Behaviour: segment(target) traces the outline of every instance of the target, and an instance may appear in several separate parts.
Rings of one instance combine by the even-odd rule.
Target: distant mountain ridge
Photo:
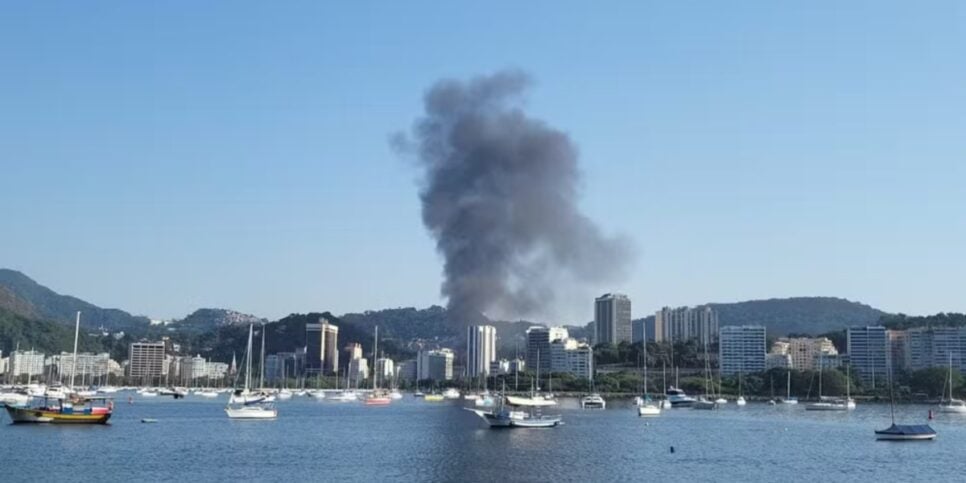
[[[35,281],[18,271],[7,269],[0,269],[0,307],[5,308],[12,312],[26,317],[44,319],[67,324],[73,324],[76,312],[81,310],[85,327],[103,327],[109,330],[127,330],[146,327],[150,322],[147,317],[133,315],[122,310],[99,307],[72,296],[59,294]]]
[[[718,314],[720,326],[739,325],[760,325],[766,327],[768,336],[784,336],[790,334],[809,334],[816,335],[834,331],[838,331],[850,326],[876,325],[889,314],[865,304],[835,297],[790,297],[748,301],[733,303],[712,303],[700,305],[712,307]],[[653,320],[655,316],[651,315],[643,320]]]

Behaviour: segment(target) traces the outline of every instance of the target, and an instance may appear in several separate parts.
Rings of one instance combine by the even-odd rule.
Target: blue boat
[[[882,430],[875,430],[877,440],[892,441],[917,441],[932,440],[936,438],[937,434],[929,425],[900,425],[893,423],[889,428]]]

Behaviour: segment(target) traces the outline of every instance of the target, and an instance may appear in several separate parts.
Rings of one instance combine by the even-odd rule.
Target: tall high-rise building
[[[388,358],[378,358],[375,363],[374,372],[378,377],[380,381],[391,381],[395,374],[395,364],[393,360]],[[382,384],[382,386],[386,386],[388,384]]]
[[[454,353],[449,349],[438,349],[440,350],[419,351],[417,359],[417,375],[419,380],[431,380],[438,381],[451,380],[453,376],[453,365]]]
[[[615,345],[621,342],[632,342],[631,313],[631,301],[625,294],[609,293],[595,299],[595,333],[594,340],[595,344],[607,343]]]
[[[719,340],[719,359],[720,371],[723,376],[731,376],[741,373],[745,374],[763,371],[765,367],[766,351],[766,332],[763,326],[744,325],[746,326],[725,326],[720,329]]]
[[[478,326],[469,326],[467,329],[466,374],[469,377],[476,377],[489,375],[491,363],[496,360],[496,330],[493,326],[485,325]]]
[[[167,368],[165,362],[165,343],[163,342],[139,342],[131,343],[129,347],[129,363],[128,368],[129,376],[133,378],[144,378],[159,377],[167,373]]]
[[[532,370],[536,371],[539,366],[539,371],[546,374],[550,372],[552,364],[551,359],[551,349],[550,344],[556,340],[568,338],[569,334],[567,328],[557,327],[551,327],[535,326],[527,329],[526,366]]]
[[[326,373],[330,374],[338,372],[339,357],[338,344],[338,327],[329,323],[326,318],[320,318],[318,323],[306,323],[306,358],[305,367],[308,373]]]
[[[711,344],[716,340],[719,333],[718,315],[710,306],[701,307],[682,307],[673,309],[668,307],[663,308],[655,314],[654,325],[655,341],[684,342],[691,340],[696,340],[701,344]]]
[[[363,354],[363,349],[361,343],[354,342],[347,345],[343,350],[347,353],[347,357],[349,361],[362,358]]]
[[[854,371],[863,382],[874,387],[883,385],[883,381],[887,380],[889,374],[891,349],[886,329],[881,326],[869,326],[867,327],[852,327],[847,330],[847,348],[850,364]]]
[[[339,328],[326,320],[322,327],[323,338],[322,343],[323,365],[323,372],[330,374],[338,374],[339,370],[339,360],[338,337]]]

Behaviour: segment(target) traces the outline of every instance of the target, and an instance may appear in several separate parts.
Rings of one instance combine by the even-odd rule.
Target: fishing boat
[[[935,439],[937,435],[936,431],[928,425],[904,425],[896,424],[895,419],[895,401],[891,370],[890,371],[889,378],[890,400],[891,416],[892,422],[891,426],[885,429],[874,431],[877,440],[882,441],[930,441]]]
[[[28,404],[31,399],[31,396],[23,392],[15,391],[9,392],[0,392],[0,404],[8,404],[14,406],[23,406]]]
[[[55,396],[46,393],[42,396],[36,396],[25,404],[12,405],[7,403],[3,404],[14,423],[44,423],[67,424],[106,424],[113,413],[114,404],[110,398],[93,396],[81,397],[69,390],[74,384],[76,364],[72,364],[69,387]],[[77,353],[81,312],[77,312],[76,316],[73,361],[77,361]]]
[[[32,401],[25,405],[4,405],[13,423],[45,423],[68,424],[106,424],[113,413],[113,401],[106,397],[87,397],[51,398],[46,396],[34,397]]]
[[[377,358],[378,342],[378,326],[376,326],[374,330],[373,367],[372,390],[366,397],[364,401],[365,405],[370,406],[382,406],[389,405],[392,400],[388,392],[378,387],[378,366],[375,362]]]
[[[261,400],[248,402],[243,399],[250,394],[252,365],[253,324],[250,324],[248,343],[246,351],[245,374],[245,384],[242,390],[236,391],[236,395],[240,396],[243,400],[239,403],[237,399],[231,398],[225,408],[226,413],[230,419],[247,420],[273,420],[277,418],[277,409],[272,402]]]
[[[943,413],[962,414],[966,414],[966,404],[963,400],[957,399],[953,397],[952,361],[952,356],[950,353],[949,358],[948,379],[949,395],[949,399],[941,402],[939,406],[939,412]],[[943,388],[943,399],[945,394],[945,387]]]
[[[529,412],[511,407],[507,399],[501,395],[499,399],[500,403],[498,407],[493,410],[483,410],[471,408],[463,408],[472,412],[485,421],[490,428],[549,428],[558,426],[562,420],[561,416],[550,416],[539,414],[540,408],[531,406]]]
[[[496,401],[489,392],[484,392],[474,401],[474,405],[478,407],[493,407],[496,403]]]

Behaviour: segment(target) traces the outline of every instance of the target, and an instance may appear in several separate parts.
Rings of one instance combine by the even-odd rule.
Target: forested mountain
[[[146,327],[150,321],[145,317],[135,316],[118,309],[105,309],[71,296],[62,295],[36,282],[20,272],[7,269],[0,269],[0,307],[21,315],[73,325],[77,310],[83,313],[83,325],[89,327],[103,327],[109,330],[130,330]]]
[[[766,327],[769,337],[793,334],[806,334],[815,335],[842,329],[849,326],[875,325],[886,313],[867,305],[840,298],[828,297],[795,297],[791,298],[759,300],[732,303],[716,303],[706,304],[717,310],[720,325],[761,325]],[[646,318],[653,320],[653,315]]]
[[[56,322],[30,318],[0,307],[0,348],[5,356],[17,348],[18,343],[21,350],[35,350],[48,354],[57,354],[61,352],[71,352],[73,348],[74,332],[73,328]],[[82,330],[79,339],[79,351],[85,351],[102,352],[111,348],[105,346],[104,341],[107,337],[89,335]]]

